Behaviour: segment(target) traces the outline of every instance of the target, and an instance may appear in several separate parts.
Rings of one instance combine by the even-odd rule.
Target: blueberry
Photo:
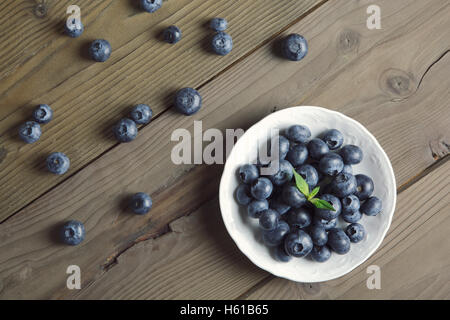
[[[307,146],[309,155],[312,159],[316,160],[320,160],[323,156],[329,152],[329,148],[326,143],[322,140],[317,138],[313,138],[315,139],[310,140]]]
[[[273,185],[271,181],[267,178],[263,177],[260,177],[251,184],[251,193],[254,198],[259,200],[263,200],[268,198],[271,194],[273,190]]]
[[[148,105],[144,104],[139,104],[134,107],[133,108],[130,115],[131,115],[132,120],[137,124],[145,124],[149,123],[151,119],[153,114],[152,110]]]
[[[199,92],[192,88],[183,88],[178,90],[175,97],[175,107],[179,112],[188,116],[194,114],[199,111],[202,105],[202,98]]]
[[[40,104],[34,109],[33,114],[33,119],[37,122],[43,124],[45,124],[51,121],[53,117],[53,111],[49,105],[45,104]]]
[[[259,171],[257,166],[253,164],[246,164],[242,166],[241,166],[239,170],[239,176],[242,182],[248,184],[249,184],[256,180],[259,176]]]
[[[328,202],[334,207],[335,211],[324,209],[315,208],[315,213],[318,217],[322,219],[331,220],[337,218],[341,212],[341,204],[340,200],[336,197],[330,194],[324,194],[319,197],[319,198]]]
[[[172,44],[174,44],[181,40],[182,36],[182,32],[181,31],[178,27],[173,25],[174,26],[170,26],[163,31],[163,37],[165,42]]]
[[[25,142],[29,144],[31,144],[39,140],[41,136],[41,128],[39,124],[39,123],[32,121],[27,121],[19,127],[19,137]]]
[[[233,44],[232,37],[228,34],[224,32],[217,32],[213,37],[211,43],[212,49],[216,54],[224,56],[231,52],[233,47]]]
[[[292,141],[305,144],[307,143],[311,136],[311,132],[309,128],[305,126],[301,125],[294,125],[290,127],[289,127],[286,133],[287,138]]]
[[[318,183],[322,181],[324,177],[325,177],[323,173],[320,172],[319,167],[319,163],[316,163],[314,162],[309,165],[313,166],[317,173],[318,177]]]
[[[106,40],[101,39],[97,39],[92,42],[89,48],[89,54],[92,59],[97,62],[105,62],[110,57],[112,49],[110,43]]]
[[[62,226],[61,231],[61,240],[66,244],[70,245],[74,245],[74,246],[79,244],[84,240],[85,236],[85,229],[84,224],[78,221],[72,220],[67,222]]]
[[[284,243],[280,244],[275,250],[274,254],[276,259],[281,262],[287,262],[291,260],[292,258],[291,256],[287,254],[285,248]]]
[[[300,228],[305,228],[309,226],[311,224],[312,220],[312,213],[310,209],[304,206],[303,206],[299,208],[294,208],[289,211],[288,213],[287,220],[289,224],[289,225]]]
[[[334,178],[330,184],[330,189],[332,193],[338,197],[342,198],[352,194],[356,191],[357,183],[356,184],[356,179],[352,174],[346,173],[341,173],[334,177]]]
[[[250,202],[247,207],[247,213],[250,218],[259,218],[262,212],[268,209],[269,209],[269,204],[267,200],[254,200]]]
[[[290,60],[294,61],[298,61],[304,58],[308,52],[308,45],[306,39],[302,36],[298,34],[291,34],[283,39],[282,44],[282,52],[284,57]]]
[[[358,198],[354,195],[349,195],[341,199],[342,209],[342,213],[352,213],[358,211],[360,208],[360,202]]]
[[[357,164],[361,162],[363,158],[363,154],[362,150],[358,146],[352,145],[345,145],[345,146],[341,148],[340,153],[341,157],[342,157],[345,164],[348,165],[352,165]]]
[[[363,240],[365,235],[365,230],[363,226],[361,224],[357,223],[353,223],[349,225],[348,225],[345,231],[346,234],[349,238],[351,242],[356,243],[357,243]]]
[[[264,231],[263,234],[263,240],[266,245],[271,247],[280,245],[282,242],[285,235],[289,233],[290,229],[289,225],[284,221],[279,221],[277,226],[274,230],[268,231]]]
[[[324,245],[325,246],[317,246],[315,245],[312,250],[311,252],[311,256],[313,260],[317,262],[322,262],[320,263],[327,261],[331,256],[331,252],[328,246]]]
[[[224,31],[227,29],[228,25],[228,23],[226,19],[220,18],[213,18],[210,23],[210,28],[215,31],[217,32]]]
[[[305,163],[308,158],[308,150],[306,146],[302,144],[298,144],[291,147],[287,154],[286,159],[295,167],[299,166]]]
[[[236,190],[236,198],[238,203],[242,205],[247,205],[252,201],[252,197],[251,195],[249,186],[245,184],[242,184],[238,186]]]
[[[295,230],[286,235],[284,243],[285,245],[285,251],[290,255],[296,257],[302,257],[307,255],[311,252],[313,245],[311,238],[305,231],[301,230]]]
[[[267,209],[267,210],[262,211],[259,218],[259,225],[261,229],[265,231],[269,231],[273,230],[278,226],[280,215],[277,211],[271,209]]]
[[[312,165],[306,164],[296,168],[296,172],[301,176],[302,176],[308,185],[310,189],[310,192],[316,186],[319,181],[319,175],[317,171]]]
[[[308,233],[309,233],[314,244],[314,245],[319,246],[323,246],[327,243],[328,239],[327,231],[326,230],[323,225],[319,224],[313,224],[309,229]]]
[[[59,152],[55,152],[55,153],[50,154],[47,158],[46,162],[47,168],[50,172],[59,175],[61,175],[67,172],[70,166],[70,161],[68,157],[63,153]]]
[[[355,193],[354,193],[361,201],[366,199],[372,194],[374,189],[374,185],[373,180],[369,177],[363,174],[359,174],[355,176],[357,184],[357,189]]]
[[[162,5],[163,0],[140,0],[140,2],[142,9],[150,13],[152,13],[158,10]]]
[[[375,216],[382,211],[382,202],[379,198],[374,196],[369,198],[362,204],[361,209],[362,212],[369,216]]]
[[[342,173],[346,173],[353,174],[353,170],[351,165],[345,164],[344,165],[342,172]]]
[[[113,131],[117,140],[121,142],[129,142],[135,139],[137,135],[138,131],[136,124],[133,120],[127,118],[123,118],[114,126]]]
[[[348,223],[355,223],[359,221],[362,217],[362,215],[360,211],[358,209],[357,211],[351,212],[343,212],[341,215],[344,221]]]
[[[270,140],[268,146],[268,154],[270,157],[272,150],[272,140],[274,140],[274,144],[278,142],[278,146],[274,145],[276,146],[274,148],[278,147],[279,156],[279,160],[285,159],[290,149],[290,143],[288,139],[282,135],[278,135],[278,140],[275,138]]]
[[[344,164],[342,158],[338,154],[331,152],[325,154],[320,160],[319,164],[319,168],[321,172],[327,175],[334,176],[338,174],[343,170]]]
[[[292,180],[293,174],[293,170],[294,170],[290,162],[285,160],[280,160],[279,163],[279,169],[277,173],[269,177],[273,184],[277,186],[280,186]]]
[[[147,194],[142,192],[140,192],[133,195],[130,200],[130,207],[133,212],[140,215],[143,215],[149,212],[152,207],[152,201],[151,197]]]
[[[295,208],[299,208],[304,205],[307,201],[306,197],[302,194],[296,186],[291,185],[287,185],[283,187],[282,193],[282,197],[285,203],[291,207]]]
[[[74,19],[66,21],[65,26],[65,33],[69,36],[73,38],[77,38],[77,37],[81,36],[84,31],[84,26],[80,19]]]
[[[344,137],[342,133],[339,130],[335,129],[330,129],[323,134],[323,136],[322,140],[326,143],[330,150],[334,150],[340,148],[342,145],[344,141]]]
[[[288,212],[291,208],[288,204],[287,205],[281,197],[282,196],[277,196],[277,197],[270,200],[269,205],[270,208],[277,211],[280,215],[283,215]]]
[[[313,225],[322,227],[326,230],[329,230],[336,227],[337,223],[337,218],[329,220],[320,218],[316,214],[313,218]]]
[[[328,240],[327,245],[335,252],[339,254],[346,254],[350,249],[350,240],[349,238],[343,230],[337,228],[333,228],[329,230],[328,235]]]

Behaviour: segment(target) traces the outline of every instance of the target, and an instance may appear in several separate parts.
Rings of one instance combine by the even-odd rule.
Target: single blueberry
[[[317,171],[312,165],[306,164],[296,168],[296,172],[301,176],[302,176],[308,185],[310,189],[310,192],[316,186],[319,181],[319,175]]]
[[[311,252],[313,245],[311,238],[305,231],[299,229],[293,231],[286,235],[284,245],[285,243],[285,251],[290,255],[296,257],[302,257],[307,255]]]
[[[337,228],[333,228],[329,230],[328,235],[328,240],[327,245],[335,252],[339,254],[345,254],[349,252],[350,248],[350,240],[349,238],[343,230]]]
[[[267,200],[254,200],[250,202],[247,207],[247,213],[250,218],[259,218],[262,212],[268,209],[269,209],[269,204]]]
[[[363,240],[365,235],[365,230],[363,226],[361,224],[357,223],[353,223],[349,225],[348,225],[345,231],[346,234],[349,238],[351,242],[356,243],[357,243]]]
[[[92,59],[97,62],[105,62],[110,57],[112,50],[110,43],[106,40],[102,39],[97,39],[92,42],[89,48],[89,54]]]
[[[299,166],[305,163],[308,158],[308,150],[306,146],[302,144],[298,144],[291,147],[287,154],[286,159],[295,167]]]
[[[299,143],[306,144],[309,140],[311,136],[311,132],[309,128],[307,126],[299,125],[291,125],[286,132],[286,135],[289,140]]]
[[[202,105],[202,98],[199,92],[192,88],[183,88],[178,90],[175,97],[175,107],[179,112],[188,116],[194,114],[199,111]]]
[[[265,231],[269,231],[274,230],[277,226],[279,222],[280,215],[277,211],[270,209],[269,209],[262,211],[260,214],[259,221],[259,225],[261,229]]]
[[[45,124],[51,121],[53,117],[53,111],[49,105],[45,104],[40,104],[34,109],[33,114],[33,119],[37,122],[43,124]]]
[[[282,52],[284,57],[290,60],[294,61],[298,61],[304,58],[308,52],[308,45],[306,39],[302,36],[298,34],[291,34],[283,39],[282,44]]]
[[[142,192],[140,192],[133,195],[130,200],[130,207],[133,212],[140,215],[143,215],[149,212],[152,207],[152,201],[151,197],[147,194]]]
[[[280,186],[292,180],[293,176],[293,170],[294,170],[290,162],[285,160],[280,160],[279,163],[279,168],[278,172],[273,175],[269,176],[270,179],[275,186]]]
[[[307,201],[306,197],[302,194],[296,186],[291,185],[287,185],[283,187],[282,192],[282,198],[287,205],[294,208],[299,208],[304,205]]]
[[[65,24],[65,32],[69,37],[76,38],[80,36],[81,36],[84,31],[84,26],[80,19],[70,19],[72,20],[67,20]]]
[[[151,119],[153,114],[152,110],[148,105],[144,104],[139,104],[134,107],[133,108],[130,115],[133,121],[137,124],[145,124],[149,123]]]
[[[210,23],[210,28],[215,31],[217,32],[224,31],[227,29],[228,25],[228,23],[226,19],[222,18],[213,18]]]
[[[352,174],[346,173],[339,173],[332,181],[330,184],[330,189],[332,193],[338,197],[342,198],[352,194],[356,191],[357,186],[356,179]]]
[[[343,212],[341,215],[344,221],[348,223],[355,223],[361,220],[362,216],[361,212],[358,209],[357,211],[351,212]]]
[[[334,150],[340,148],[342,145],[344,141],[344,137],[343,135],[339,130],[335,129],[330,129],[323,134],[323,138],[322,139],[328,146],[330,150]]]
[[[366,199],[372,194],[374,189],[374,185],[373,180],[369,177],[363,174],[359,174],[355,176],[357,184],[357,188],[355,193],[354,193],[361,201]]]
[[[315,215],[322,219],[331,220],[337,218],[341,212],[341,203],[339,199],[333,195],[329,194],[324,194],[319,197],[319,198],[328,202],[334,207],[335,211],[324,209],[315,208]]]
[[[361,207],[361,211],[367,215],[370,216],[375,216],[382,211],[382,202],[379,198],[374,196],[375,197],[371,197],[364,201],[364,202]]]
[[[341,199],[342,209],[342,213],[352,213],[358,211],[360,208],[360,202],[358,198],[354,195],[349,195]]]
[[[342,158],[338,154],[331,152],[329,152],[323,156],[320,160],[319,164],[319,168],[321,172],[327,175],[334,176],[338,174],[343,170],[344,164]]]
[[[312,214],[311,210],[307,207],[303,206],[299,208],[294,208],[289,211],[288,213],[287,220],[289,224],[289,225],[300,228],[305,228],[309,226],[311,224],[312,220]]]
[[[75,220],[72,220],[67,222],[62,226],[61,231],[61,239],[65,244],[72,245],[74,246],[79,244],[84,240],[85,236],[85,229],[84,224],[80,222]]]
[[[170,26],[163,31],[163,37],[165,42],[172,44],[174,44],[181,40],[182,36],[182,32],[181,31],[178,27],[173,25],[174,26]]]
[[[50,154],[47,158],[46,162],[47,168],[50,172],[59,175],[61,175],[67,172],[70,166],[70,161],[68,157],[63,153],[59,152],[55,152],[55,153]]]
[[[236,198],[238,203],[242,205],[247,205],[252,201],[252,197],[251,195],[249,186],[245,184],[242,184],[238,186],[236,190]]]
[[[363,158],[363,154],[362,149],[355,145],[346,145],[340,149],[340,154],[343,159],[345,165],[353,165],[357,164],[361,162]]]
[[[317,246],[315,245],[312,250],[311,252],[311,256],[314,261],[322,263],[323,262],[327,261],[331,256],[331,252],[328,246],[324,245],[325,246]]]
[[[288,204],[286,204],[280,195],[274,198],[269,201],[269,207],[274,210],[275,210],[281,215],[283,215],[288,212],[291,208]]]
[[[347,164],[344,164],[344,166],[342,172],[342,173],[346,173],[353,174],[353,170],[351,165]]]
[[[152,13],[158,10],[162,6],[163,0],[140,0],[140,2],[142,9],[150,13]]]
[[[323,246],[327,243],[328,239],[327,231],[326,230],[323,225],[319,224],[314,224],[309,228],[308,232],[315,246]]]
[[[273,185],[271,181],[268,178],[264,177],[260,177],[251,184],[251,193],[254,198],[258,200],[263,200],[268,198],[271,194],[273,190]]]
[[[313,138],[315,139],[310,140],[307,146],[309,155],[312,159],[316,160],[320,160],[323,156],[329,152],[329,148],[326,143],[322,140],[318,138]]]
[[[39,123],[38,123],[34,121],[27,121],[19,127],[19,137],[25,142],[29,144],[31,144],[39,140],[42,132]]]
[[[337,218],[329,220],[320,218],[316,215],[314,215],[313,220],[313,225],[322,227],[326,230],[329,230],[336,227],[337,223]]]
[[[256,180],[259,176],[259,171],[257,166],[253,164],[246,164],[242,166],[241,166],[239,170],[239,176],[242,182],[248,184],[249,184]]]
[[[121,142],[129,142],[135,139],[137,135],[138,131],[136,124],[133,120],[127,118],[123,118],[114,126],[113,131],[117,140]]]
[[[277,246],[281,244],[285,235],[289,233],[290,229],[289,225],[284,221],[280,220],[282,221],[278,221],[278,225],[277,226],[274,230],[268,231],[264,231],[263,233],[263,237],[262,237],[265,244],[272,247]]]
[[[287,262],[291,260],[292,258],[288,253],[287,255],[284,244],[283,242],[282,244],[278,246],[275,250],[274,254],[276,259],[277,260],[281,262]]]
[[[228,34],[224,32],[217,32],[213,37],[211,42],[212,48],[212,49],[216,54],[224,56],[231,52],[233,47],[233,44],[232,37]]]

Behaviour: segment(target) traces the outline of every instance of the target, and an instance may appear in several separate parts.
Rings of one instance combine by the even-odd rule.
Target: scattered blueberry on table
[[[107,40],[101,39],[97,39],[92,42],[89,48],[89,54],[92,59],[97,62],[105,62],[110,57],[112,49],[110,44]]]
[[[182,36],[182,32],[181,31],[178,27],[173,25],[166,28],[163,32],[163,37],[164,41],[170,44],[174,44],[181,40]]]
[[[219,55],[220,55],[224,56],[231,52],[233,47],[233,43],[232,38],[228,33],[222,32],[217,32],[213,37],[211,41],[212,51]]]
[[[141,8],[147,12],[152,13],[156,11],[161,8],[163,0],[140,0]]]
[[[80,19],[73,19],[69,21],[66,21],[65,26],[65,33],[69,36],[73,38],[76,38],[81,36],[84,31],[84,26]]]
[[[130,200],[130,207],[133,212],[140,215],[143,215],[147,213],[151,210],[152,206],[152,201],[151,197],[147,194],[142,192],[140,192],[133,195]]]
[[[54,152],[47,157],[46,164],[48,171],[55,174],[60,175],[61,175],[67,172],[70,167],[70,159],[64,153],[58,152]]]
[[[283,39],[282,44],[282,53],[285,58],[294,61],[299,61],[303,59],[307,55],[308,51],[308,45],[306,39],[302,36],[298,34],[290,34]]]
[[[53,111],[49,105],[45,104],[40,104],[34,109],[33,113],[33,117],[34,121],[39,122],[37,123],[45,124],[51,121],[53,117]]]
[[[152,118],[153,114],[152,110],[148,105],[144,104],[139,104],[134,107],[133,108],[130,115],[133,121],[137,124],[145,124],[149,123]]]
[[[114,134],[117,140],[121,142],[129,142],[135,139],[137,135],[138,131],[136,124],[133,120],[127,118],[123,118],[114,126],[113,131]]]
[[[176,109],[181,113],[188,116],[192,115],[199,111],[202,105],[202,98],[199,92],[192,88],[182,88],[176,92],[174,104]]]
[[[74,246],[79,244],[84,240],[85,236],[85,229],[84,224],[80,222],[75,220],[72,220],[67,222],[62,226],[61,231],[61,239],[65,244],[72,245]]]
[[[228,23],[226,19],[222,18],[213,18],[210,23],[210,28],[215,31],[217,32],[224,31],[227,29],[228,25]]]
[[[263,243],[272,250],[273,257],[280,262],[288,262],[294,257],[309,257],[314,261],[323,263],[329,260],[333,253],[341,255],[348,253],[353,245],[365,240],[366,232],[360,221],[363,215],[372,216],[379,214],[382,210],[382,204],[380,199],[372,195],[374,188],[373,180],[365,174],[354,175],[352,165],[358,165],[363,159],[363,151],[358,145],[344,145],[345,139],[341,132],[336,129],[326,130],[319,138],[312,137],[309,128],[300,124],[289,127],[282,135],[268,141],[268,152],[270,156],[271,143],[277,143],[278,151],[277,158],[270,161],[278,161],[279,166],[277,172],[266,176],[262,175],[260,169],[272,163],[263,163],[259,154],[255,164],[245,164],[240,167],[237,173],[240,184],[236,190],[236,199],[239,204],[246,207],[246,213],[249,218],[258,220]]]
[[[27,121],[19,127],[19,137],[25,142],[29,144],[30,144],[34,143],[40,139],[42,133],[41,128],[41,127],[38,122],[32,121]]]

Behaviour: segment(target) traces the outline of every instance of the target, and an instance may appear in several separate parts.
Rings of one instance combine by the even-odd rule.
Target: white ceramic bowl
[[[394,173],[390,162],[385,152],[372,134],[360,123],[338,112],[318,107],[304,106],[288,108],[269,115],[251,127],[238,141],[232,150],[226,162],[220,184],[220,206],[222,215],[226,228],[240,250],[257,266],[277,276],[299,282],[320,282],[330,280],[347,274],[370,257],[380,245],[391,223],[396,203],[396,185]],[[295,124],[302,124],[308,126],[312,133],[312,137],[316,137],[327,129],[335,128],[342,132],[345,138],[344,144],[352,144],[360,146],[364,153],[364,159],[360,164],[353,166],[353,174],[363,173],[371,177],[375,186],[374,195],[380,198],[383,203],[383,211],[374,217],[364,215],[360,222],[366,228],[366,238],[358,244],[352,244],[350,252],[345,255],[340,255],[333,253],[330,259],[324,263],[320,263],[304,258],[294,258],[286,263],[276,261],[269,248],[262,243],[261,232],[258,227],[258,220],[249,218],[246,213],[246,208],[238,204],[235,199],[235,191],[240,182],[237,173],[240,166],[253,160],[249,154],[255,146],[257,140],[263,140],[270,136],[271,128],[276,128],[281,131]],[[340,221],[342,227],[346,222]]]

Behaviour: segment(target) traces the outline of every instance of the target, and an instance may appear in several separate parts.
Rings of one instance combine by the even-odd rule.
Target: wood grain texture
[[[80,3],[82,14],[86,11],[86,31],[80,38],[70,39],[55,28],[58,24],[62,26],[67,2],[49,1],[48,15],[41,22],[29,16],[29,6],[22,5],[23,1],[11,1],[9,6],[26,15],[14,19],[11,28],[2,33],[12,44],[16,53],[11,58],[8,54],[3,62],[14,67],[5,71],[0,84],[0,147],[3,155],[0,159],[0,222],[78,170],[116,144],[111,129],[114,123],[127,114],[132,106],[139,103],[148,103],[153,109],[155,117],[170,107],[174,92],[181,87],[198,87],[294,21],[321,0],[273,2],[269,0],[253,1],[182,0],[165,2],[162,8],[151,15],[136,8],[137,1],[87,1]],[[32,109],[39,103],[48,103],[55,111],[54,120],[43,127],[43,134],[40,141],[32,145],[26,145],[17,138],[17,127],[30,117]],[[229,20],[229,33],[233,36],[234,50],[224,58],[211,53],[209,49],[209,40],[212,34],[206,23],[214,16],[223,16]],[[67,153],[71,160],[71,168],[68,174],[62,177],[51,176],[45,169],[45,159],[48,154],[56,151]],[[113,50],[111,58],[105,63],[95,63],[87,57],[87,49],[90,42],[97,38],[104,38],[111,42]],[[175,23],[183,30],[183,40],[175,45],[170,45],[160,40],[162,29]],[[35,34],[32,29],[19,27],[30,19],[41,28]],[[11,37],[19,28],[23,38]],[[17,55],[16,62],[9,62]]]
[[[114,270],[114,257],[135,243],[159,234],[167,223],[180,216],[192,212],[216,194],[220,168],[208,166],[177,166],[167,160],[174,145],[169,139],[173,128],[187,128],[192,131],[192,120],[203,120],[203,128],[245,128],[276,108],[301,104],[316,104],[341,111],[361,121],[379,140],[392,160],[399,185],[404,184],[435,161],[429,149],[430,142],[439,139],[448,142],[449,132],[447,125],[450,116],[448,108],[449,64],[448,46],[445,33],[436,35],[437,40],[428,36],[435,29],[447,30],[449,9],[447,2],[387,1],[381,2],[384,8],[394,13],[383,20],[388,29],[381,31],[370,31],[365,28],[366,3],[335,1],[326,4],[287,31],[303,33],[310,42],[310,53],[302,63],[293,63],[274,56],[275,42],[267,44],[200,89],[206,106],[192,118],[181,117],[173,112],[166,112],[143,130],[135,142],[118,146],[65,182],[36,201],[0,226],[0,278],[4,280],[0,297],[72,297],[76,294],[65,289],[65,269],[71,262],[80,265],[83,271],[83,287],[90,288],[100,276],[106,282],[108,273]],[[414,79],[422,79],[415,93],[400,99],[395,99],[383,89],[380,79],[387,69],[402,67]],[[75,218],[85,222],[88,232],[87,240],[76,249],[56,245],[50,235],[57,225],[68,218]],[[151,193],[157,204],[147,217],[135,217],[123,210],[123,201],[131,192],[144,191]],[[357,49],[341,49],[344,44],[357,42],[348,41],[350,28],[358,35]],[[260,272],[251,282],[255,283],[267,275]],[[142,289],[148,297],[154,293]],[[218,216],[218,212],[213,210],[208,214]],[[42,283],[50,273],[53,278]],[[428,44],[419,48],[416,43]],[[105,264],[111,267],[106,272]]]
[[[341,278],[324,283],[310,284],[301,284],[276,278],[251,293],[247,298],[252,300],[277,299],[450,299],[450,242],[446,239],[450,229],[450,217],[447,212],[450,204],[450,161],[444,164],[403,192],[399,196],[394,220],[381,248],[367,261],[349,274]],[[381,289],[368,290],[366,283],[368,278],[367,267],[373,265],[380,266],[381,282]]]

